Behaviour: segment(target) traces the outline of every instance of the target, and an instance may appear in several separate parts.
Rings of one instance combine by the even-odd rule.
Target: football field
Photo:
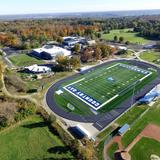
[[[146,79],[152,75],[152,72],[147,70],[142,69],[135,66],[130,65],[121,63],[117,63],[110,66],[102,67],[98,69],[93,70],[83,75],[80,79],[76,80],[71,83],[68,84],[63,87],[64,92],[70,94],[75,99],[80,101],[88,106],[95,110],[98,110],[113,101],[127,92],[132,88],[133,88]],[[73,101],[70,104],[75,105]]]

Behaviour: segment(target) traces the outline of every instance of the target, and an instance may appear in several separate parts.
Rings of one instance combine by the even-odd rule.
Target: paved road
[[[65,111],[56,104],[54,99],[53,96],[55,91],[60,87],[62,83],[66,81],[71,80],[79,76],[79,74],[76,74],[70,77],[68,77],[56,83],[51,86],[46,94],[46,100],[47,104],[53,112],[62,117],[68,119],[79,122],[94,123],[93,126],[99,130],[101,131],[104,128],[117,118],[133,105],[137,100],[139,98],[143,96],[156,86],[156,85],[160,83],[160,69],[157,67],[153,65],[149,64],[145,62],[141,62],[136,60],[114,60],[114,62],[119,62],[123,61],[129,62],[129,63],[140,67],[145,69],[152,68],[156,69],[158,72],[158,77],[149,84],[147,85],[142,89],[136,93],[134,97],[130,97],[121,103],[118,107],[114,109],[109,112],[107,112],[104,114],[95,115],[85,116],[76,115],[73,113],[67,112]],[[113,61],[109,61],[98,66],[96,66],[85,71],[84,70],[84,74],[91,70],[92,70],[100,66],[103,66],[107,64],[113,63]],[[132,105],[131,103],[132,101]]]

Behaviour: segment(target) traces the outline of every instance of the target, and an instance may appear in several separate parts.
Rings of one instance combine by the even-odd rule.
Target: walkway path
[[[17,99],[27,99],[32,102],[39,106],[39,102],[35,99],[32,97],[33,96],[28,94],[24,95],[18,95],[14,94],[14,95],[10,93],[7,89],[5,85],[4,78],[4,73],[2,73],[0,79],[1,77],[2,87],[2,91],[6,96],[11,97]],[[4,66],[3,71],[4,72],[6,68],[6,66]]]

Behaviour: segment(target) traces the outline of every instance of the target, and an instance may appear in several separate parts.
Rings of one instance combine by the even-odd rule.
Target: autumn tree
[[[100,60],[102,57],[102,53],[101,48],[97,45],[94,52],[94,56],[96,60]]]
[[[57,37],[57,43],[58,41],[61,45],[63,42],[64,41],[62,37]]]
[[[91,140],[85,139],[83,140],[85,148],[81,148],[81,151],[80,151],[84,160],[97,160],[97,158],[95,154],[94,145],[94,144]]]
[[[80,60],[78,56],[73,56],[75,57],[70,58],[69,62],[72,67],[72,68],[76,68],[80,67]]]
[[[94,52],[92,48],[86,48],[82,54],[81,57],[82,62],[88,62],[89,60],[93,59],[93,54]]]
[[[104,44],[101,45],[102,57],[104,58],[109,57],[111,53],[110,47]]]
[[[60,55],[56,57],[56,62],[61,65],[66,66],[68,66],[69,62],[69,59],[68,58],[61,55]]]
[[[73,51],[77,53],[80,52],[81,47],[79,43],[78,43],[74,45]]]

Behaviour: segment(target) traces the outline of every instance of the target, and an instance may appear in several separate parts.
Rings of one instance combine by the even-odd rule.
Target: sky
[[[106,11],[125,10],[132,10],[151,9],[160,9],[160,0],[0,0],[0,15],[9,14],[21,14],[40,13],[45,13],[74,12],[81,12],[100,11]]]

